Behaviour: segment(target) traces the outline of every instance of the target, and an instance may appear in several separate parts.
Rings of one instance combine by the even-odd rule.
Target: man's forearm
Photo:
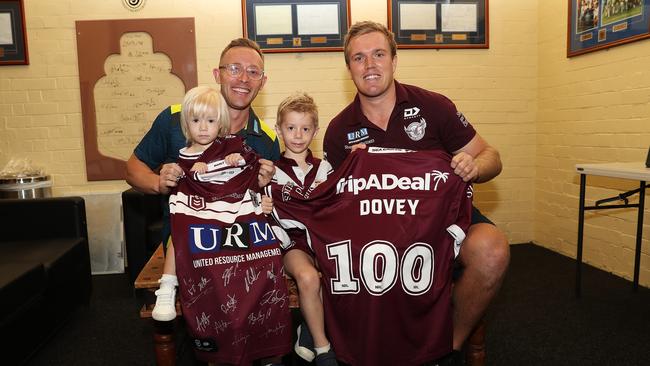
[[[127,171],[126,180],[132,187],[141,192],[149,194],[159,194],[160,192],[159,175],[152,171],[148,166],[138,159],[135,155],[132,155],[127,162]]]
[[[489,181],[495,177],[499,175],[502,169],[502,165],[499,152],[495,148],[488,146],[476,156],[475,161],[477,165],[478,169],[478,176],[475,180],[476,183],[483,183]]]

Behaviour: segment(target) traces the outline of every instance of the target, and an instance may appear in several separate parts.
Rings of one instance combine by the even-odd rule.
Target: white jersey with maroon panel
[[[266,192],[273,195],[275,218],[286,228],[304,228],[307,232],[307,240],[323,274],[323,298],[327,332],[339,359],[352,365],[420,365],[449,353],[452,348],[451,278],[453,261],[471,218],[471,187],[450,170],[450,155],[441,151],[414,151],[370,148],[353,153],[325,182],[314,189],[297,192],[293,186],[272,186]]]
[[[278,187],[295,185],[296,192],[301,193],[306,190],[310,190],[326,180],[333,170],[329,162],[316,158],[312,154],[309,150],[306,159],[309,169],[306,175],[298,165],[295,160],[282,156],[279,160],[275,162],[276,171],[272,180],[271,185]],[[306,244],[304,232],[301,230],[287,230],[288,237],[282,245],[283,249],[287,250],[292,249],[299,249],[306,252],[311,255],[311,251]]]
[[[304,173],[294,159],[286,158],[283,154],[279,160],[275,162],[276,170],[275,174],[272,180],[272,184],[278,184],[283,185],[291,182],[297,185],[304,186],[307,188],[318,185],[327,179],[328,175],[333,171],[329,162],[319,159],[313,156],[311,151],[309,150],[306,159],[309,168],[307,173]]]
[[[286,285],[283,276],[282,257],[277,240],[258,202],[258,156],[237,137],[218,139],[202,154],[188,154],[182,149],[178,163],[186,174],[170,197],[171,224],[181,304],[188,331],[193,338],[197,358],[206,362],[245,364],[263,357],[285,354],[290,351],[291,324]],[[241,152],[246,163],[237,167],[228,166],[222,159],[233,152]],[[208,170],[204,175],[189,171],[196,161],[208,164]]]

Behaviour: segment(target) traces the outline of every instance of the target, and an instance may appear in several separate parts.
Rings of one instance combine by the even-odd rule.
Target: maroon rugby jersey
[[[420,365],[443,356],[452,350],[451,276],[456,244],[460,244],[470,223],[472,187],[460,179],[450,168],[450,155],[441,151],[413,151],[370,148],[353,153],[325,182],[314,189],[298,194],[294,187],[272,186],[266,192],[273,195],[275,215],[285,228],[302,227],[306,229],[308,242],[323,274],[323,298],[327,332],[339,359],[354,366],[361,365]]]
[[[286,285],[283,272],[281,252],[276,238],[258,203],[258,157],[240,137],[217,139],[203,154],[188,154],[181,149],[178,163],[186,174],[170,196],[171,223],[181,304],[188,331],[193,339],[197,358],[206,362],[245,364],[263,357],[285,354],[290,351],[291,323]],[[224,157],[235,152],[241,153],[246,162],[245,166],[233,167],[225,165]],[[189,171],[196,161],[208,164],[208,171],[202,175]]]
[[[371,146],[400,148],[414,150],[443,150],[452,153],[462,148],[477,134],[474,128],[457,108],[453,102],[443,95],[414,86],[395,81],[396,102],[385,131],[367,119],[362,110],[358,93],[348,106],[332,119],[326,130],[323,142],[323,148],[326,159],[337,169],[350,152],[352,146],[361,143]]]

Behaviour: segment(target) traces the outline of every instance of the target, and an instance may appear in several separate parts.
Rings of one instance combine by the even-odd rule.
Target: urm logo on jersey
[[[276,238],[271,227],[267,222],[252,221],[247,223],[234,222],[230,227],[223,227],[211,224],[195,224],[189,225],[188,231],[189,233],[188,242],[191,253],[199,253],[218,252],[222,250],[234,250],[247,251],[251,246],[258,247],[276,244]]]
[[[369,138],[368,132],[367,128],[361,128],[359,130],[347,133],[347,137],[348,143],[353,144],[358,143],[365,140]]]

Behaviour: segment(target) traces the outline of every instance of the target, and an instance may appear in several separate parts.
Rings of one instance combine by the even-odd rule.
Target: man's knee
[[[480,223],[471,226],[460,252],[460,260],[465,267],[473,267],[477,270],[484,273],[489,276],[501,277],[507,268],[509,263],[510,255],[509,244],[504,234],[496,227],[490,224]]]

